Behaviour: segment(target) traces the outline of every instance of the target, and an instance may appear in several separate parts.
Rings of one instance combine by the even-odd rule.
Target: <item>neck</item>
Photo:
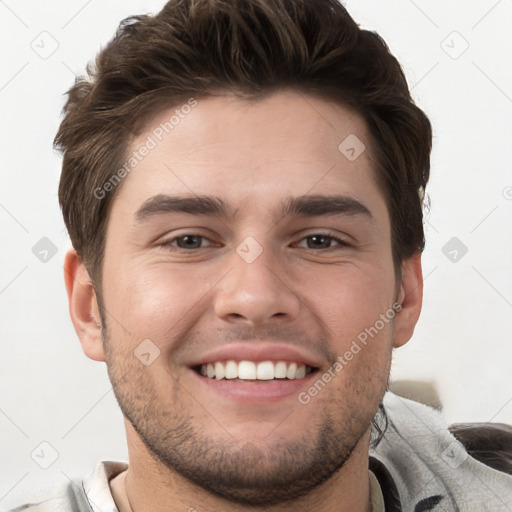
[[[220,510],[224,512],[240,511],[240,505],[215,495],[185,479],[175,472],[163,466],[152,457],[136,433],[132,430],[131,425],[127,425],[127,435],[130,462],[128,470],[120,474],[110,482],[111,490],[119,512],[168,512],[172,509],[193,512],[212,512]],[[251,506],[252,512],[290,512],[298,510],[313,510],[320,509],[324,512],[371,512],[368,472],[369,431],[359,441],[345,465],[328,480],[307,495],[289,502],[277,504],[273,506],[257,507]]]

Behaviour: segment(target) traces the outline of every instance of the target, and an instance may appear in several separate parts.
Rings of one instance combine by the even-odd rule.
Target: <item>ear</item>
[[[96,294],[93,288],[91,280],[85,267],[80,257],[73,248],[66,254],[64,266],[64,274],[69,304],[69,312],[76,332],[80,340],[84,353],[91,359],[98,361],[105,361],[103,343],[101,333],[101,316],[100,318]]]
[[[423,282],[421,260],[421,253],[418,252],[402,263],[402,281],[400,290],[397,300],[398,304],[401,304],[401,308],[397,313],[395,318],[394,333],[394,347],[397,348],[407,343],[412,336],[421,311],[423,294]]]

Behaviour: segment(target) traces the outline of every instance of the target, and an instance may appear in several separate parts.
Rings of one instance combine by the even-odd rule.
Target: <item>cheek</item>
[[[336,343],[348,342],[357,337],[360,333],[373,326],[386,312],[391,319],[394,314],[392,309],[394,285],[393,275],[388,272],[388,279],[383,278],[382,271],[370,266],[360,267],[353,266],[316,276],[314,287],[310,287],[309,299],[307,303],[311,305],[318,317],[329,331],[330,336],[336,336]],[[384,327],[379,321],[379,331],[385,332],[390,323],[389,318]]]
[[[209,295],[218,280],[218,274],[204,271],[192,273],[169,268],[165,265],[147,265],[142,268],[134,265],[115,269],[111,268],[104,281],[104,297],[110,314],[121,327],[135,338],[139,339],[150,338],[159,344],[171,342],[176,336],[185,331],[197,320],[197,316],[209,299]]]

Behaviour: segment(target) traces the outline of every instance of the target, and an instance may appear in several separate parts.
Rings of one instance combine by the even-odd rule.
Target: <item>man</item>
[[[512,510],[512,477],[471,457],[447,429],[436,411],[387,392],[392,350],[411,339],[422,304],[421,252],[424,246],[422,204],[429,173],[431,123],[411,99],[403,73],[379,36],[358,27],[337,0],[171,0],[156,17],[140,16],[125,20],[88,75],[72,87],[56,142],[64,156],[59,198],[73,246],[64,263],[71,317],[86,356],[105,363],[125,420],[130,463],[101,462],[84,480],[28,510],[161,511],[395,511]]]

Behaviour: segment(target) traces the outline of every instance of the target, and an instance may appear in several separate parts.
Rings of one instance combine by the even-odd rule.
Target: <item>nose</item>
[[[270,249],[265,249],[254,259],[246,257],[242,251],[234,252],[229,262],[230,270],[219,284],[219,288],[215,298],[215,311],[217,316],[225,321],[246,324],[254,327],[274,322],[281,317],[281,322],[288,322],[298,317],[300,311],[301,301],[294,291],[294,287],[289,281],[288,273],[284,273],[283,261],[279,261]]]

